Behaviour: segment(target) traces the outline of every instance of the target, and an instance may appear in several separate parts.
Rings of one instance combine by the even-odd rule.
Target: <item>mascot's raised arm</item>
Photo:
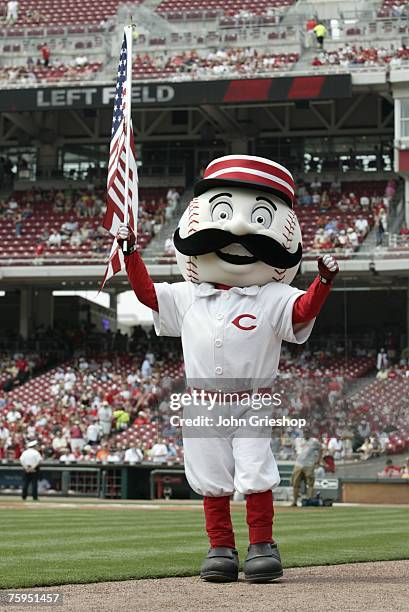
[[[178,264],[185,281],[174,283],[153,283],[134,245],[134,238],[125,225],[119,228],[118,241],[127,241],[126,264],[129,280],[138,299],[153,310],[155,328],[158,335],[181,336],[187,380],[190,387],[202,391],[202,398],[216,390],[235,391],[237,400],[228,413],[240,415],[245,423],[251,408],[240,405],[240,398],[249,393],[271,390],[277,372],[282,341],[304,343],[310,335],[315,320],[330,291],[338,266],[334,258],[328,255],[318,259],[318,275],[305,293],[291,286],[303,256],[301,232],[293,207],[295,185],[291,173],[282,165],[264,158],[244,155],[230,155],[212,161],[195,187],[194,198],[187,208],[174,235],[174,242]],[[239,562],[230,515],[230,499],[235,490],[246,496],[247,522],[249,529],[249,546],[244,568],[246,579],[253,582],[270,581],[283,575],[280,556],[272,535],[273,511],[272,489],[279,484],[279,474],[271,448],[271,426],[265,425],[245,433],[241,427],[218,428],[217,410],[224,415],[222,401],[213,408],[213,421],[201,435],[184,435],[185,471],[190,486],[203,497],[207,532],[210,542],[210,550],[202,566],[201,578],[211,581],[233,581],[238,579]]]

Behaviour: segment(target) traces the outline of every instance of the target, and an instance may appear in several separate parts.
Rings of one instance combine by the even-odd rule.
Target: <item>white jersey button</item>
[[[215,342],[215,346],[217,347],[221,347],[223,343],[221,339],[216,339]]]
[[[222,320],[224,318],[223,313],[222,315],[221,313],[217,315],[217,319],[220,320]]]
[[[223,370],[222,367],[219,366],[215,368],[215,373],[218,374],[222,374]]]

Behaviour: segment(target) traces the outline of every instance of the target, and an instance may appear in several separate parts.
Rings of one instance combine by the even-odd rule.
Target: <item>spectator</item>
[[[401,476],[401,467],[393,464],[393,463],[392,459],[387,459],[386,464],[383,470],[377,475],[382,478],[399,477]]]
[[[50,55],[51,53],[47,43],[45,42],[40,48],[40,50],[44,67],[48,68],[50,61]]]
[[[377,355],[377,357],[376,366],[378,371],[382,369],[386,369],[388,366],[388,358],[384,348],[381,348]]]
[[[14,25],[17,21],[18,19],[19,3],[17,0],[8,0],[7,4],[6,25]]]
[[[82,429],[79,421],[77,419],[69,430],[69,438],[71,450],[74,454],[76,450],[82,451],[82,449],[85,444],[85,442]]]
[[[53,229],[49,237],[47,243],[48,241],[49,246],[54,247],[60,247],[62,239],[61,235],[57,230]]]
[[[141,463],[143,460],[143,453],[141,449],[137,446],[132,446],[125,451],[124,460],[125,463],[134,464]]]
[[[151,377],[152,373],[152,367],[147,355],[146,355],[141,367],[141,372],[142,376],[146,379]]]
[[[51,445],[54,452],[57,457],[59,457],[61,453],[62,450],[66,450],[68,445],[66,439],[62,436],[60,431],[57,431],[52,441]]]
[[[107,401],[104,401],[98,411],[98,415],[99,423],[103,436],[107,436],[111,434],[112,420],[112,409],[109,405]]]
[[[17,238],[20,238],[22,235],[22,215],[19,213],[17,213],[15,217],[15,233]]]
[[[364,442],[356,451],[362,453],[362,460],[366,460],[370,459],[373,453],[373,447],[371,441],[369,437],[367,437]]]
[[[163,440],[159,439],[152,447],[149,453],[154,463],[166,463],[168,456],[168,450],[167,446]]]
[[[12,407],[7,413],[6,418],[8,425],[12,425],[16,423],[21,420],[22,416],[20,412],[14,407]]]
[[[304,481],[307,487],[307,496],[311,499],[314,493],[314,484],[315,480],[314,473],[315,468],[320,464],[322,452],[322,448],[320,443],[316,438],[312,437],[309,430],[304,429],[303,438],[297,439],[296,454],[296,459],[292,475],[293,495],[293,501],[292,506],[297,506],[301,483]]]
[[[315,33],[318,49],[323,49],[324,45],[324,40],[327,33],[327,29],[326,28],[322,23],[318,23],[313,29],[314,33]]]
[[[358,216],[355,222],[355,227],[356,231],[361,238],[365,237],[368,231],[369,227],[368,220],[361,215],[358,215]]]
[[[97,422],[97,419],[93,419],[89,426],[88,427],[86,433],[86,439],[87,443],[91,445],[95,445],[99,443],[101,433],[101,429]]]
[[[130,420],[130,416],[128,412],[126,410],[122,409],[118,409],[113,412],[113,416],[116,422],[115,421],[115,426],[117,431],[122,431],[127,429],[129,425]]]
[[[39,467],[42,460],[42,457],[37,448],[38,442],[35,440],[28,443],[26,450],[20,455],[20,460],[23,470],[23,476],[22,497],[23,501],[27,499],[29,485],[31,484],[33,500],[38,501],[38,487]]]

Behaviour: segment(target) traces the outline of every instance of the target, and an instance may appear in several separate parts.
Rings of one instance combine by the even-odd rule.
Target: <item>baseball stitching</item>
[[[295,215],[290,209],[284,224],[283,234],[284,240],[282,244],[286,250],[289,250],[294,236],[297,221]]]
[[[190,203],[188,207],[188,226],[187,224],[188,235],[192,234],[197,230],[197,226],[199,223],[199,201],[195,197]],[[186,269],[188,280],[194,283],[200,283],[197,261],[197,256],[189,256],[186,263]]]
[[[284,228],[282,232],[284,239],[281,244],[286,250],[290,249],[294,235],[297,222],[294,212],[290,209],[284,224]],[[283,282],[287,270],[285,269],[274,268],[274,273],[271,279],[277,282]]]

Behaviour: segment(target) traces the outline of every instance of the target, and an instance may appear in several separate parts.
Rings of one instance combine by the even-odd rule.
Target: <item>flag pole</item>
[[[132,34],[133,26],[129,25],[124,27],[124,32],[127,43],[127,63],[126,88],[125,123],[125,139],[126,145],[125,149],[126,153],[125,184],[125,196],[124,219],[124,224],[128,226],[129,216],[129,169],[130,147],[131,119],[132,84]],[[123,246],[125,252],[127,249],[127,241],[124,241]]]

